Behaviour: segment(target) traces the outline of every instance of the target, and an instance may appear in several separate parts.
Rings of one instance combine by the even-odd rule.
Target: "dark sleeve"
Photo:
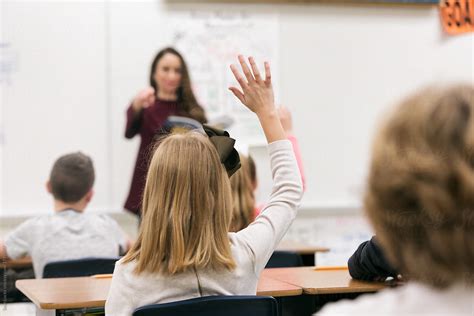
[[[349,272],[352,278],[362,280],[372,280],[380,278],[397,277],[398,273],[389,263],[385,257],[379,245],[378,245],[374,236],[371,240],[362,243],[348,261]]]
[[[126,128],[125,133],[125,137],[128,138],[132,138],[138,133],[139,133],[140,129],[143,119],[143,110],[141,110],[137,115],[133,109],[132,105],[130,105],[126,112],[127,118]]]

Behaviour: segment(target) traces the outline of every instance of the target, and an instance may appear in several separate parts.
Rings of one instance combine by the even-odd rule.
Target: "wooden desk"
[[[76,278],[62,278],[40,279],[34,279],[18,280],[15,284],[18,289],[22,292],[38,307],[42,309],[62,309],[88,307],[97,307],[104,306],[111,282],[111,278],[98,279],[90,277],[80,277]]]
[[[300,267],[296,268],[283,268],[267,269],[263,271],[262,277],[275,279],[298,286],[303,288],[303,296],[283,297],[279,298],[279,304],[282,308],[281,315],[293,315],[308,316],[320,310],[326,303],[337,301],[343,299],[352,299],[364,293],[373,293],[389,285],[381,282],[365,282],[353,280],[350,276],[348,270],[333,270],[315,271],[313,267]]]
[[[315,271],[314,267],[298,267],[296,268],[283,268],[265,269],[262,274],[262,277],[276,279],[303,288],[304,294],[309,294],[313,295],[318,294],[332,294],[370,292],[375,292],[388,286],[388,284],[384,282],[369,282],[353,280],[349,274],[348,269],[340,270]]]
[[[386,283],[365,282],[352,280],[347,270],[314,271],[314,267],[301,267],[297,268],[277,268],[264,270],[258,284],[257,295],[273,296],[277,297],[283,315],[310,315],[316,311],[328,301],[349,297],[353,297],[361,293],[374,292],[386,287]],[[39,279],[27,280],[20,280],[16,281],[16,287],[35,303],[38,308],[37,315],[55,315],[57,310],[91,308],[103,308],[110,286],[111,278],[78,277],[78,278]]]
[[[22,292],[41,309],[45,310],[66,309],[72,309],[88,307],[104,307],[112,278],[78,277],[76,278],[34,279],[22,280],[16,281],[16,287]],[[302,288],[273,278],[261,277],[258,284],[257,291],[257,295],[266,296],[296,296],[302,294]]]
[[[279,280],[268,277],[262,275],[259,280],[257,287],[257,295],[262,296],[284,297],[301,295],[303,292],[302,288]]]

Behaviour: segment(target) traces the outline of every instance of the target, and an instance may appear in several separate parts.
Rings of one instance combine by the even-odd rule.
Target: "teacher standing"
[[[139,133],[141,141],[137,157],[129,194],[125,204],[125,209],[140,216],[141,203],[148,167],[148,158],[155,136],[161,132],[163,124],[170,115],[190,117],[202,123],[206,122],[204,110],[198,103],[192,90],[190,78],[186,64],[181,54],[172,48],[168,47],[158,52],[152,63],[149,80],[151,85],[137,94],[127,111],[127,119],[125,137],[130,139]]]

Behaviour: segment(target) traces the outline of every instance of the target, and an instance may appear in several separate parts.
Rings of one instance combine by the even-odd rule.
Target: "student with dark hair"
[[[169,116],[179,116],[191,118],[201,123],[206,123],[205,111],[198,103],[191,87],[191,80],[185,60],[179,52],[173,48],[167,47],[158,52],[151,65],[149,80],[150,86],[138,93],[127,110],[127,119],[125,137],[130,139],[138,134],[141,140],[130,188],[129,194],[123,208],[133,213],[140,216],[141,202],[148,166],[148,160],[153,142],[157,134],[159,134]]]
[[[54,214],[36,217],[24,222],[8,235],[4,242],[0,241],[0,257],[10,259],[16,259],[26,256],[31,256],[36,277],[41,278],[44,266],[49,262],[84,258],[89,257],[117,257],[121,250],[128,250],[129,242],[125,234],[116,222],[108,216],[83,213],[93,196],[93,185],[95,178],[93,163],[91,158],[79,152],[63,155],[55,162],[46,185],[48,191],[54,197]]]

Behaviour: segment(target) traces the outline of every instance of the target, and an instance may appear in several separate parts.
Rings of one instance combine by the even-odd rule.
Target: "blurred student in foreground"
[[[408,283],[395,289],[384,290],[377,294],[363,297],[351,302],[343,302],[327,306],[319,315],[473,315],[474,309],[474,88],[470,85],[459,85],[448,88],[434,87],[420,92],[406,99],[390,117],[376,137],[365,199],[365,208],[376,232],[377,238],[391,264],[402,274]]]

